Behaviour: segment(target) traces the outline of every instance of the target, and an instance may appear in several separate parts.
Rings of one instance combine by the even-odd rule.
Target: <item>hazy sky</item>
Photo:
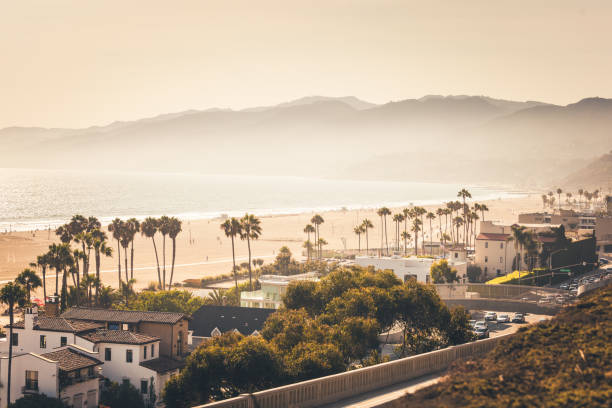
[[[587,96],[612,97],[612,1],[564,1],[560,0],[464,1],[350,1],[328,0],[166,1],[0,0],[0,127],[17,125],[79,127],[190,109],[268,105],[312,94],[336,96],[352,95],[375,102],[421,97],[426,94],[481,94],[517,100],[528,99],[567,104]]]

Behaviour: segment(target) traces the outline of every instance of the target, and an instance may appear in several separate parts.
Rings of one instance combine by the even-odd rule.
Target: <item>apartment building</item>
[[[286,292],[287,287],[291,282],[298,281],[318,281],[320,275],[315,272],[308,272],[308,273],[285,276],[283,275],[263,275],[258,278],[262,289],[255,291],[243,291],[240,295],[240,303],[241,307],[278,309],[282,304],[282,298]]]
[[[371,266],[377,269],[384,270],[391,270],[401,281],[405,281],[409,279],[415,279],[419,282],[426,283],[430,283],[430,271],[432,263],[436,261],[436,259],[411,256],[412,257],[403,257],[395,255],[388,257],[358,256],[354,259],[356,264],[365,267]],[[448,251],[446,256],[449,266],[457,270],[457,276],[461,279],[465,279],[467,272],[466,252],[463,250]]]

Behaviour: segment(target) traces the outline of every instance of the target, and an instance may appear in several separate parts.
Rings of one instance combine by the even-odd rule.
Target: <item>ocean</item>
[[[214,218],[225,215],[239,216],[247,212],[259,215],[287,214],[329,210],[369,208],[384,206],[395,207],[427,204],[458,199],[455,194],[462,188],[467,188],[473,196],[473,200],[501,199],[525,194],[494,187],[436,183],[346,180],[283,176],[262,176],[208,175],[179,173],[129,172],[101,170],[52,170],[0,168],[0,232],[54,228],[64,223],[74,214],[93,215],[105,223],[116,217],[122,218],[173,215],[184,220]]]

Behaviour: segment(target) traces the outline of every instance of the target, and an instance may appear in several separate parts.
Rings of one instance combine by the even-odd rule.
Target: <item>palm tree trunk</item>
[[[8,371],[7,388],[7,404],[11,404],[11,385],[12,363],[13,348],[12,341],[13,335],[14,313],[14,307],[11,303],[9,306],[9,316],[10,320],[9,335],[9,340],[8,338],[9,346]]]
[[[174,269],[175,262],[176,248],[176,238],[173,237],[172,240],[172,261],[170,278],[169,285],[169,289],[171,289],[172,285]],[[250,258],[249,261],[250,263]]]
[[[57,267],[56,269],[55,284],[55,295],[58,295],[59,293],[59,277],[60,271]]]
[[[166,286],[166,271],[165,246],[165,235],[163,235],[163,273],[162,290],[165,290]]]
[[[128,272],[129,274],[128,267],[128,260],[127,251],[127,247],[128,246],[124,247],[124,254],[125,272],[125,279],[127,283],[129,280]]]
[[[404,220],[404,230],[405,236],[407,233],[407,224],[408,216],[406,216]],[[407,254],[407,240],[408,239],[404,238],[404,256],[408,255]]]
[[[365,230],[366,236],[366,256],[368,256],[369,248],[369,241],[368,232],[368,228],[367,226]]]
[[[46,266],[43,265],[42,268],[43,286],[43,300],[46,304],[46,298],[47,300],[46,293]]]
[[[152,235],[152,238],[154,249],[156,259],[158,278],[159,288],[162,289],[161,274],[159,262],[158,254],[154,237]]]
[[[118,264],[118,288],[120,291],[121,287],[121,264],[120,253],[121,255],[120,248],[120,243],[118,238],[117,240],[117,246]]]
[[[359,255],[361,251],[360,242],[361,242],[360,240],[361,236],[362,235],[358,234],[358,251]]]
[[[235,284],[237,295],[238,293],[237,272],[236,270],[235,255],[234,236],[234,234],[231,235],[232,250],[233,268],[233,272],[235,280]]]
[[[100,251],[96,250],[95,254],[96,272],[96,277],[99,282],[100,276]],[[96,285],[95,292],[95,298],[96,304],[98,303],[99,295],[99,285]]]
[[[247,233],[248,256],[249,262],[248,266],[249,274],[249,281],[250,291],[252,291],[253,290],[252,279],[251,258],[250,238],[249,236]]]
[[[130,263],[130,279],[133,279],[134,261],[133,263],[134,257],[134,242],[132,239],[131,244]]]
[[[388,237],[387,230],[386,215],[384,216],[385,238],[385,242],[387,257],[389,254]]]

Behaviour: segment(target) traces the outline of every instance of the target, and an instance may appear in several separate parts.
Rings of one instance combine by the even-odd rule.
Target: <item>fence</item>
[[[372,366],[284,386],[249,394],[244,394],[234,398],[199,406],[199,408],[302,408],[317,407],[322,405],[339,401],[350,397],[386,387],[447,369],[456,360],[476,356],[490,351],[502,340],[511,335],[506,335],[451,347]]]
[[[553,295],[567,293],[561,289],[547,288],[525,285],[498,285],[476,284],[435,284],[435,288],[442,299],[463,299],[468,298],[468,293],[472,294],[477,293],[479,298],[498,299],[519,299],[524,295],[531,293],[538,295]]]

